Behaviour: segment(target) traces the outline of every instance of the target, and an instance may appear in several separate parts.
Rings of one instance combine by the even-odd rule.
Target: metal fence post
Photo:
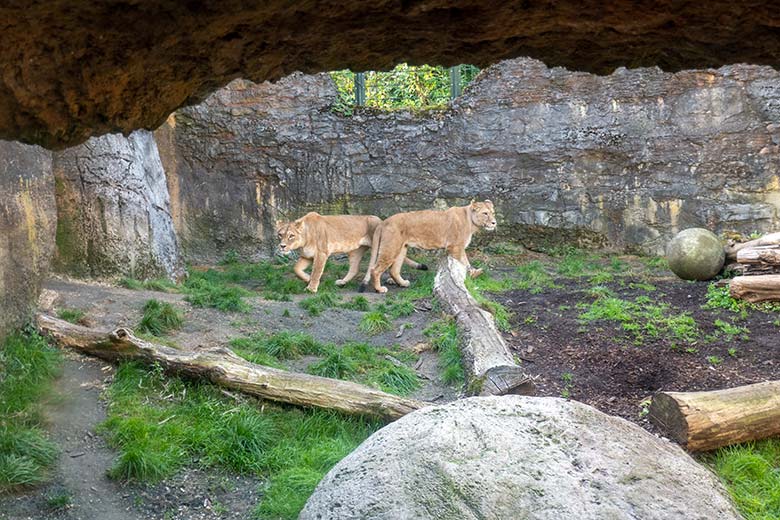
[[[461,74],[460,65],[449,67],[450,89],[450,98],[453,99],[461,95]]]
[[[365,76],[363,72],[359,72],[355,74],[354,88],[355,98],[355,102],[357,106],[364,106],[366,101],[365,84]]]

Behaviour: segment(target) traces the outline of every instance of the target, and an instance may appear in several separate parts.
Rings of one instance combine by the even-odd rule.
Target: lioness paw
[[[338,286],[342,286],[346,285],[347,281],[346,281],[342,279],[339,279],[335,281],[335,284]]]
[[[377,291],[379,293],[387,293],[388,289],[386,288],[388,287],[382,286],[381,285]]]
[[[405,288],[410,286],[410,282],[411,281],[403,279],[405,280],[401,280],[399,284],[400,286]]]
[[[478,269],[470,268],[469,270],[469,274],[471,278],[475,278],[477,277],[483,273],[483,269]]]
[[[307,285],[306,290],[307,291],[314,293],[317,293],[318,289],[318,287],[316,286]]]

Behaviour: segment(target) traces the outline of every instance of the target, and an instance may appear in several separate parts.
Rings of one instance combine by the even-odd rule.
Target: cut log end
[[[536,387],[533,379],[529,377],[521,367],[514,365],[502,365],[493,367],[486,371],[482,378],[481,387],[476,395],[484,396],[497,395],[534,395],[536,392]]]
[[[658,393],[653,397],[649,410],[649,419],[671,438],[683,446],[687,446],[688,440],[688,425],[685,417],[681,410],[678,402],[670,395],[666,393]]]

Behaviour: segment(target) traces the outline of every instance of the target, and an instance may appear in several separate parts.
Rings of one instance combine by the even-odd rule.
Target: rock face
[[[293,75],[274,84],[235,81],[197,106],[179,110],[156,133],[171,192],[174,220],[188,258],[213,261],[232,248],[249,256],[273,247],[273,222],[278,218],[302,216],[308,210],[388,215],[400,211],[465,203],[472,198],[489,198],[497,203],[500,235],[520,240],[530,248],[565,242],[663,254],[666,242],[682,229],[695,226],[746,233],[773,230],[780,224],[780,128],[774,121],[780,120],[780,74],[771,68],[740,65],[713,70],[664,73],[657,69],[620,70],[606,77],[549,68],[531,59],[505,61],[484,71],[450,109],[415,114],[404,112],[381,113],[362,111],[348,118],[332,112],[336,91],[328,75]]]
[[[126,138],[120,135],[109,135],[91,139],[82,145],[54,154],[53,167],[57,185],[57,207],[58,215],[56,268],[73,274],[85,276],[124,275],[138,278],[157,277],[177,278],[183,272],[171,216],[169,197],[166,181],[153,135],[146,131],[136,131]]]
[[[42,278],[47,271],[54,248],[56,218],[54,181],[51,170],[51,152],[36,146],[0,141],[0,233],[0,342],[11,329],[21,326],[31,316],[40,288]]]
[[[645,520],[679,518],[703,520],[739,518],[716,477],[672,443],[659,439],[623,419],[607,415],[581,403],[554,398],[505,396],[467,399],[414,412],[378,431],[336,466],[323,479],[301,513],[301,520],[333,520],[517,518],[563,520],[569,519],[640,518]]]
[[[689,228],[678,233],[668,244],[666,257],[670,268],[678,277],[687,280],[708,280],[715,277],[723,267],[725,259],[723,244],[716,235],[706,229],[700,228]]]
[[[258,81],[276,79],[298,70],[310,73],[336,69],[383,70],[401,61],[448,65],[466,62],[483,66],[505,58],[528,56],[575,69],[609,74],[616,66],[659,66],[667,70],[707,67],[739,62],[779,66],[780,41],[777,37],[780,16],[773,1],[758,0],[746,5],[731,1],[638,4],[631,0],[557,0],[550,2],[485,2],[481,0],[431,0],[412,2],[327,1],[290,4],[286,1],[242,2],[235,0],[169,0],[93,2],[85,0],[11,1],[0,7],[0,69],[0,139],[17,139],[53,147],[71,146],[102,133],[156,128],[172,110],[200,99],[238,76]]]

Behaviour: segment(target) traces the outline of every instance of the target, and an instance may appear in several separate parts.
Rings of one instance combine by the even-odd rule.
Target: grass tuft
[[[516,270],[518,277],[516,284],[517,289],[529,291],[532,295],[541,293],[546,289],[550,289],[559,287],[554,282],[553,278],[546,270],[543,264],[536,260],[519,265]]]
[[[251,293],[245,289],[234,285],[226,285],[212,282],[205,278],[191,276],[183,286],[183,290],[187,295],[185,300],[197,307],[211,307],[226,312],[246,312],[251,308],[242,298],[251,294]]]
[[[376,335],[391,329],[392,327],[392,323],[384,313],[380,311],[372,311],[365,314],[358,325],[359,330],[364,333],[370,335]]]
[[[262,333],[256,333],[249,336],[231,339],[230,343],[237,353],[248,360],[262,364],[267,364],[276,360],[296,359],[304,355],[314,355],[323,353],[326,348],[307,333],[284,331],[270,336]],[[253,356],[252,360],[247,355]]]
[[[13,333],[7,337],[0,353],[0,493],[21,486],[36,484],[45,481],[47,469],[58,459],[58,449],[49,439],[43,428],[43,421],[38,402],[49,392],[51,381],[60,373],[61,357],[59,351],[50,346],[44,338],[34,333],[29,334]]]
[[[312,316],[318,316],[328,308],[336,307],[338,304],[338,298],[332,292],[320,292],[315,295],[304,299],[299,302],[299,306],[308,312]]]
[[[171,331],[181,328],[184,321],[182,314],[171,304],[167,302],[161,302],[154,299],[150,299],[145,304],[143,308],[143,316],[137,328],[138,332],[150,334],[154,336],[161,336]]]
[[[350,301],[342,305],[343,308],[359,311],[365,312],[370,310],[370,304],[367,298],[363,296],[356,296]]]
[[[57,314],[58,318],[69,322],[75,324],[80,324],[85,316],[85,311],[78,309],[60,309]]]
[[[442,380],[446,383],[461,386],[465,383],[465,374],[462,363],[462,356],[459,344],[459,340],[457,328],[455,322],[451,317],[434,323],[427,328],[424,333],[427,337],[431,338],[431,344],[438,352],[440,357],[439,364],[442,371]]]

